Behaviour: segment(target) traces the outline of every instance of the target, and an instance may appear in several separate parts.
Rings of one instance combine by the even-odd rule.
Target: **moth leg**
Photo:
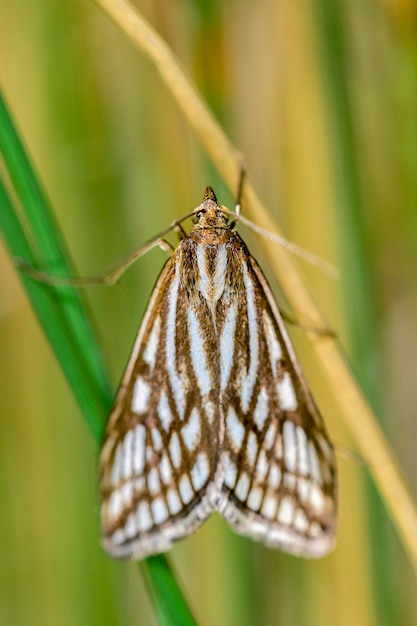
[[[160,238],[156,240],[157,245],[165,252],[170,256],[172,256],[172,255],[175,250],[174,246],[173,246],[167,241],[164,239]]]
[[[176,233],[180,241],[182,241],[187,235],[180,222],[176,220],[174,220],[171,225],[171,227]]]
[[[313,333],[319,336],[328,337],[335,339],[339,336],[339,333],[333,329],[329,328],[319,328],[302,324],[297,320],[286,312],[280,309],[281,316],[287,323],[304,331]]]
[[[347,461],[356,463],[364,467],[368,467],[369,463],[358,453],[336,442],[334,446],[336,453],[339,457]]]
[[[124,259],[112,270],[108,274],[84,278],[74,277],[66,277],[54,276],[35,268],[22,259],[15,259],[14,263],[16,267],[25,273],[29,277],[37,281],[50,285],[80,287],[91,285],[101,284],[112,285],[118,282],[118,281],[125,272],[135,261],[155,247],[159,247],[170,255],[172,255],[174,248],[164,238],[158,238],[148,243],[136,250]]]

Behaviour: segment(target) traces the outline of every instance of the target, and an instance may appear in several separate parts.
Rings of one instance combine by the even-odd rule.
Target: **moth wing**
[[[198,348],[203,345],[200,326],[205,323],[204,312],[193,313],[186,291],[181,286],[182,258],[177,249],[164,267],[153,291],[109,419],[100,459],[101,512],[104,548],[114,557],[138,559],[169,549],[172,543],[197,529],[214,508],[210,498],[218,457],[218,421],[213,402],[217,394],[213,387],[214,377]],[[196,366],[201,379],[199,384],[196,378]]]
[[[336,521],[336,468],[334,452],[320,415],[297,363],[291,343],[267,281],[255,260],[249,254],[242,270],[242,293],[226,315],[235,315],[238,321],[233,344],[230,371],[221,400],[225,424],[223,463],[225,475],[219,510],[235,531],[296,555],[311,557],[321,557],[333,547]]]

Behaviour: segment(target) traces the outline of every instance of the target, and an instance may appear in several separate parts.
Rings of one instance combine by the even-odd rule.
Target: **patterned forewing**
[[[216,396],[216,375],[207,357],[207,351],[214,348],[202,340],[207,313],[201,306],[196,308],[186,284],[193,269],[193,260],[187,256],[187,242],[183,243],[166,264],[155,287],[110,417],[100,461],[101,514],[105,549],[114,556],[138,559],[150,554],[167,550],[173,541],[193,532],[213,510],[210,493],[218,458],[218,416],[214,409]]]
[[[233,341],[228,344],[230,369],[224,376],[221,403],[225,424],[223,462],[225,470],[224,495],[219,508],[224,516],[237,532],[263,541],[269,545],[303,556],[321,556],[333,547],[336,514],[335,493],[335,457],[321,418],[297,365],[289,339],[267,282],[255,260],[246,251],[243,245],[234,269],[234,280],[240,282],[235,314],[237,322]]]

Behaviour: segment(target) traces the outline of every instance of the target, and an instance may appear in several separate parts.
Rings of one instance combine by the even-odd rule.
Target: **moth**
[[[104,548],[112,557],[138,560],[168,550],[174,542],[194,532],[216,510],[236,532],[297,556],[322,557],[334,546],[336,521],[336,457],[322,419],[303,376],[281,316],[264,274],[230,221],[227,208],[219,206],[212,187],[207,187],[201,204],[193,213],[194,225],[187,236],[183,231],[181,241],[165,264],[153,290],[109,419],[100,458],[101,516]]]

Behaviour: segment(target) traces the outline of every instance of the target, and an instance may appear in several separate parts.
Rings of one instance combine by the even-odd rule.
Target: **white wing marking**
[[[249,370],[247,374],[246,379],[242,384],[241,389],[241,405],[243,412],[247,412],[258,375],[259,365],[259,350],[258,331],[257,312],[253,282],[249,276],[247,267],[245,266],[243,272],[243,278],[246,294],[247,315],[249,330],[249,347],[250,359]]]
[[[166,326],[166,367],[169,377],[170,387],[174,397],[178,414],[183,418],[185,409],[185,396],[183,383],[178,373],[176,363],[176,333],[177,311],[178,294],[180,279],[179,281],[178,268],[176,274],[172,282],[168,296],[168,312]]]
[[[190,305],[187,310],[188,326],[188,332],[190,340],[191,352],[191,358],[198,385],[201,393],[203,397],[208,395],[213,385],[213,382],[206,361],[206,356],[204,346],[204,342],[202,337],[200,325],[193,309]]]
[[[220,341],[220,387],[221,391],[224,391],[228,383],[233,362],[234,353],[236,322],[237,306],[234,302],[228,309],[221,334]]]
[[[291,379],[289,373],[285,372],[283,375],[282,379],[277,381],[276,386],[277,392],[280,402],[281,409],[285,411],[295,411],[298,406],[297,399]]]
[[[181,430],[183,441],[188,450],[192,451],[196,449],[199,443],[201,432],[200,415],[198,410],[195,406],[191,412],[189,419],[185,426],[183,426]]]

